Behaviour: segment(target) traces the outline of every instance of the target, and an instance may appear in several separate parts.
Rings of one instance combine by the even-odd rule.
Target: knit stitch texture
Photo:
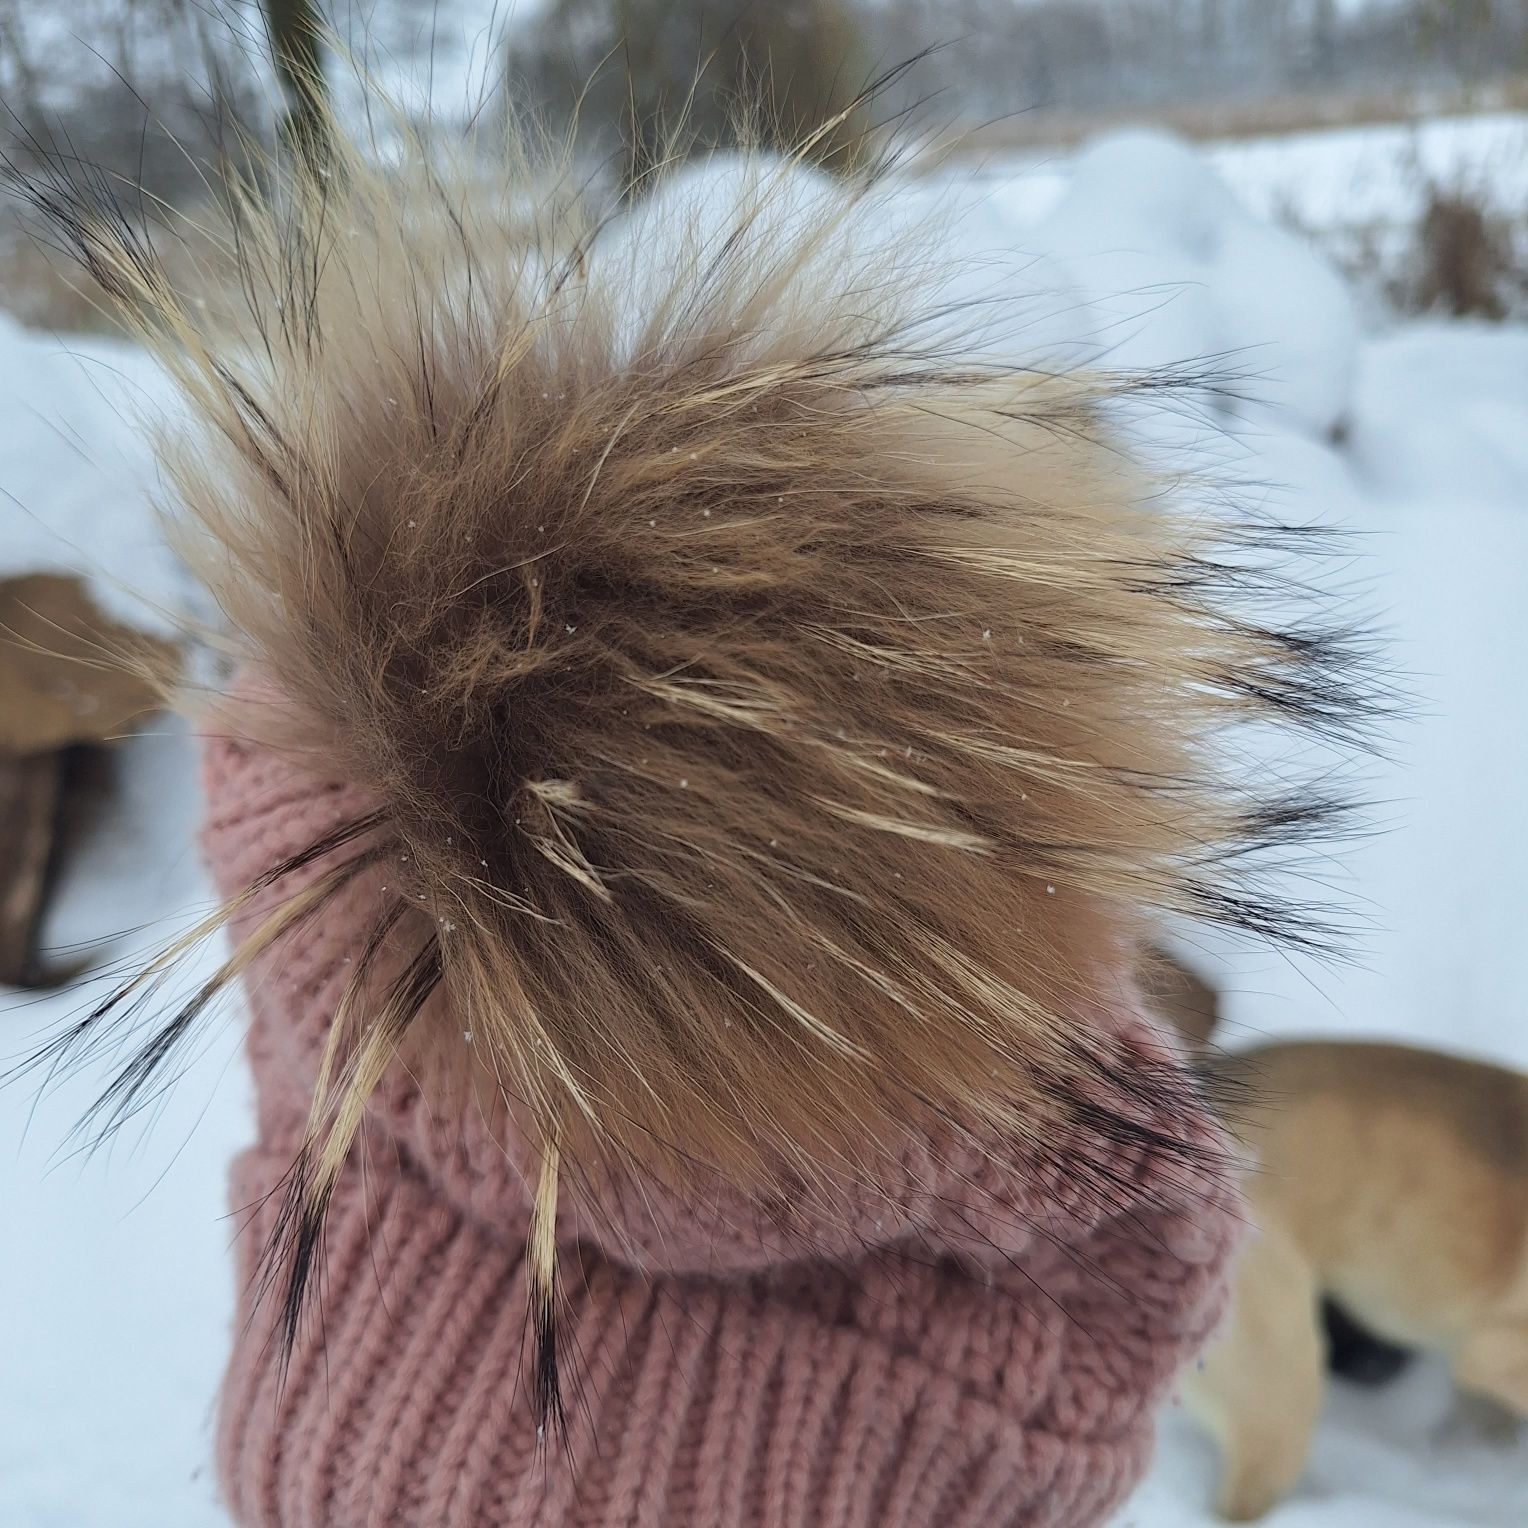
[[[572,1371],[566,1436],[539,1446],[526,1387],[525,1248],[532,1192],[512,1121],[496,1125],[463,1108],[447,1118],[402,1066],[383,1084],[334,1203],[322,1253],[320,1316],[306,1323],[286,1367],[255,1274],[299,1143],[326,1028],[383,897],[383,871],[351,884],[318,922],[289,936],[251,972],[249,1052],[258,1090],[258,1138],[233,1168],[232,1202],[241,1227],[236,1340],[219,1407],[219,1462],[227,1506],[246,1528],[1073,1528],[1100,1523],[1138,1479],[1150,1450],[1154,1407],[1218,1320],[1239,1215],[1223,1139],[1174,1065],[1169,1044],[1128,999],[1094,1022],[1118,1033],[1122,1092],[1132,1068],[1169,1071],[1132,1146],[1074,1131],[1043,1159],[953,1142],[910,1142],[883,1197],[810,1214],[788,1204],[765,1210],[726,1199],[682,1203],[642,1185],[568,1208],[559,1220],[567,1299],[563,1328]],[[356,794],[253,744],[221,739],[207,745],[205,851],[227,895],[361,809]],[[270,899],[245,911],[234,933],[250,928]],[[1145,1104],[1124,1097],[1104,1102],[1139,1115]]]

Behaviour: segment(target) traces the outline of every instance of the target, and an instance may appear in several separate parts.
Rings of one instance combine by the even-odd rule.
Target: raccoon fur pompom
[[[1112,403],[1161,379],[1059,376],[970,359],[928,308],[928,261],[913,236],[870,239],[884,185],[811,179],[791,162],[744,159],[705,196],[671,198],[657,249],[600,223],[555,174],[512,151],[497,181],[416,142],[383,162],[338,140],[323,174],[235,201],[230,227],[240,301],[201,307],[179,296],[148,249],[112,218],[44,187],[39,197],[181,383],[192,419],[165,448],[189,558],[220,604],[237,657],[257,678],[219,723],[268,735],[372,795],[372,811],[266,876],[264,889],[321,860],[325,868],[240,947],[172,1029],[364,868],[386,861],[395,895],[336,1015],[293,1196],[296,1280],[371,1090],[396,1058],[506,1102],[541,1144],[539,1259],[549,1264],[559,1173],[623,1164],[677,1183],[700,1171],[754,1194],[845,1173],[873,1180],[877,1156],[920,1120],[1038,1139],[1083,1102],[1103,1050],[1085,1018],[1161,916],[1186,914],[1306,937],[1302,915],[1257,896],[1252,850],[1314,831],[1331,803],[1273,793],[1228,771],[1225,729],[1251,721],[1342,731],[1357,704],[1342,634],[1263,624],[1285,597],[1256,573],[1263,531],[1184,504],[1112,437]],[[166,1053],[161,1029],[123,1080],[138,1089]]]

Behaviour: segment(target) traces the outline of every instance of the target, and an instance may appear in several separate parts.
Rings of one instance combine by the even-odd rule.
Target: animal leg
[[[1183,1385],[1186,1403],[1216,1440],[1222,1456],[1223,1474],[1216,1510],[1229,1522],[1251,1522],[1263,1516],[1292,1488],[1302,1473],[1320,1408],[1323,1387],[1324,1351],[1318,1289],[1313,1271],[1285,1234],[1271,1227],[1261,1232],[1244,1252],[1235,1277],[1231,1315],[1198,1370],[1190,1372]]]

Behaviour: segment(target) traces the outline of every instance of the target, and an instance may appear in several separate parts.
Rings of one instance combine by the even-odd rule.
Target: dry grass
[[[1455,317],[1481,317],[1498,321],[1509,315],[1512,297],[1521,293],[1522,279],[1512,222],[1481,196],[1435,187],[1414,238],[1412,306],[1421,311],[1443,312]]]
[[[1505,204],[1478,181],[1425,182],[1420,191],[1418,215],[1404,225],[1384,220],[1320,226],[1286,204],[1276,220],[1325,253],[1375,309],[1405,316],[1429,315],[1502,321],[1522,317],[1528,310],[1528,211]]]
[[[942,153],[982,155],[1009,150],[1071,146],[1112,128],[1150,123],[1194,140],[1254,138],[1346,127],[1416,122],[1443,115],[1454,116],[1528,109],[1528,75],[1520,75],[1482,87],[1451,91],[1322,92],[1205,103],[1181,103],[1108,112],[1040,111],[1011,116],[978,128],[964,128],[947,136],[940,145]]]

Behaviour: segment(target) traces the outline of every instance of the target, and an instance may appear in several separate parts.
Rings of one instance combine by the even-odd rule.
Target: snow
[[[62,1079],[36,1099],[37,1078],[0,1090],[0,1198],[9,1231],[6,1255],[0,1259],[0,1309],[8,1312],[0,1362],[0,1517],[7,1528],[211,1528],[222,1523],[211,1465],[211,1413],[221,1354],[228,1345],[233,1288],[229,1250],[236,1222],[226,1204],[227,1162],[252,1131],[236,1025],[212,1033],[173,1090],[102,1155],[83,1156],[73,1132],[99,1085],[104,1066]],[[68,865],[45,940],[66,955],[113,935],[95,957],[118,970],[167,941],[192,909],[210,903],[191,844],[199,803],[193,750],[183,727],[167,724],[126,744],[119,759],[123,791],[98,822],[85,852]],[[8,1061],[81,1011],[107,985],[104,979],[59,995],[0,997],[0,1052]]]
[[[1528,1513],[1528,1450],[1462,1418],[1443,1364],[1430,1360],[1417,1363],[1388,1388],[1374,1391],[1331,1382],[1306,1475],[1299,1490],[1262,1521],[1267,1528],[1501,1528],[1522,1523]],[[1171,1409],[1165,1418],[1156,1458],[1149,1476],[1110,1528],[1207,1528],[1219,1522],[1205,1506],[1216,1463],[1212,1447],[1180,1410]]]
[[[1455,495],[1463,484],[1478,500],[1521,509],[1528,448],[1516,399],[1528,369],[1528,333],[1461,325],[1414,325],[1367,348],[1359,384],[1365,407],[1354,425],[1350,456],[1375,490],[1410,499]],[[1449,399],[1447,409],[1439,409],[1439,398]]]
[[[1063,162],[986,167],[904,187],[906,220],[936,211],[947,247],[971,255],[952,291],[1012,308],[990,343],[1053,357],[1093,356],[1112,363],[1222,361],[1249,380],[1256,402],[1219,410],[1233,440],[1224,464],[1283,515],[1353,528],[1359,544],[1341,575],[1366,591],[1415,703],[1365,782],[1382,833],[1336,850],[1316,870],[1328,893],[1351,902],[1362,928],[1354,960],[1329,966],[1196,936],[1197,953],[1225,981],[1230,1037],[1349,1032],[1417,1039],[1528,1066],[1528,1028],[1518,1018],[1528,979],[1528,807],[1519,777],[1528,748],[1528,710],[1519,699],[1528,582],[1528,332],[1439,322],[1364,332],[1340,281],[1319,254],[1267,222],[1280,165],[1330,212],[1376,130],[1194,153],[1158,136],[1123,134]],[[11,1242],[0,1264],[0,1309],[9,1313],[0,1366],[0,1524],[13,1528],[217,1528],[210,1468],[211,1410],[233,1301],[225,1164],[249,1132],[247,1088],[231,1023],[146,1121],[101,1158],[72,1156],[69,1132],[103,1073],[100,1064],[35,1098],[32,1083],[0,1089],[0,1197]],[[0,568],[80,567],[111,600],[173,604],[187,596],[152,517],[153,481],[136,407],[162,398],[162,380],[127,347],[23,334],[0,319]],[[1528,1443],[1490,1438],[1461,1418],[1441,1367],[1423,1363],[1377,1394],[1333,1384],[1306,1480],[1267,1521],[1275,1528],[1502,1528],[1528,1521]],[[120,963],[165,939],[208,899],[191,841],[198,806],[192,747],[182,729],[166,723],[121,750],[123,792],[70,863],[46,936],[61,948],[109,938],[102,957]],[[1183,1414],[1169,1410],[1152,1475],[1117,1520],[1117,1528],[1199,1528],[1209,1524],[1214,1454]],[[43,996],[0,995],[0,1054],[14,1057],[89,1001],[77,990]],[[1429,142],[1480,142],[1475,122]]]
[[[1416,221],[1429,185],[1485,187],[1500,206],[1520,206],[1528,195],[1528,116],[1512,111],[1237,140],[1216,145],[1211,152],[1213,163],[1258,214],[1271,218],[1290,212],[1304,225],[1322,229],[1338,223],[1402,225]]]
[[[1293,220],[1298,226],[1318,230],[1360,226],[1403,227],[1416,223],[1429,185],[1485,188],[1499,207],[1521,207],[1528,198],[1528,115],[1518,111],[1485,113],[1223,140],[1204,145],[1200,153],[1255,215],[1269,221]],[[1072,162],[1065,153],[1044,152],[1017,159],[996,156],[973,172],[1012,217],[1027,224],[1045,216],[1068,190]],[[1125,204],[1139,195],[1135,187],[1118,187]]]
[[[151,445],[144,424],[169,402],[165,380],[151,361],[135,347],[96,339],[64,338],[29,333],[0,311],[0,524],[0,576],[39,570],[81,573],[104,608],[141,627],[167,630],[191,594],[151,508],[155,489]]]
[[[1066,264],[1081,299],[1092,307],[1110,364],[1127,368],[1170,367],[1184,369],[1218,362],[1250,375],[1243,389],[1250,406],[1276,409],[1290,422],[1319,435],[1337,426],[1350,398],[1359,332],[1353,303],[1339,275],[1313,248],[1248,211],[1206,159],[1185,143],[1158,132],[1133,131],[1109,136],[1074,158],[1068,188],[1056,207],[1026,234],[1027,244]]]

